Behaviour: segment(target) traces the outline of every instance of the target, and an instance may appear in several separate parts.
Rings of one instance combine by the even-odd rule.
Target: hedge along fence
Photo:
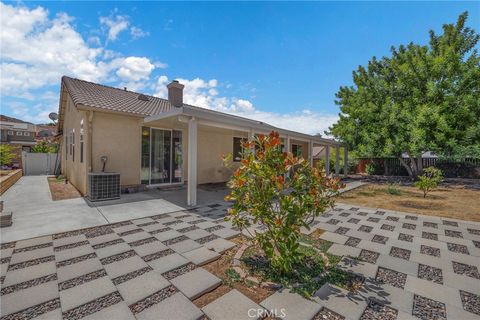
[[[423,168],[434,166],[440,169],[446,178],[480,178],[480,158],[467,158],[463,160],[459,160],[438,158],[422,158]],[[357,172],[362,173],[366,173],[366,166],[369,164],[374,166],[374,175],[397,176],[408,176],[408,172],[406,170],[401,164],[399,158],[358,158],[359,162],[357,166]],[[404,158],[407,164],[411,163],[409,158]]]

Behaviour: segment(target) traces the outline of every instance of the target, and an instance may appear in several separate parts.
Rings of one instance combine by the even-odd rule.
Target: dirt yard
[[[81,197],[81,195],[75,187],[69,183],[66,184],[64,179],[58,179],[55,177],[48,177],[48,181],[53,201],[77,198]]]
[[[473,221],[480,221],[480,190],[458,186],[443,186],[429,193],[426,198],[423,198],[423,192],[414,187],[394,185],[368,183],[368,184],[340,195],[337,202],[353,204],[369,207],[380,208],[426,215],[454,218]]]

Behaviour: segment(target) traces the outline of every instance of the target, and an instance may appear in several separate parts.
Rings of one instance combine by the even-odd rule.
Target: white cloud
[[[108,29],[108,32],[107,41],[114,41],[118,38],[117,37],[122,31],[127,30],[130,24],[130,23],[127,16],[117,15],[113,16],[113,15],[110,16],[104,17],[100,17],[100,23]]]
[[[148,58],[142,57],[129,57],[116,59],[112,62],[116,65],[118,62],[119,67],[116,73],[119,78],[123,80],[130,81],[134,81],[145,80],[149,78],[150,74],[155,68],[154,64],[152,64]]]
[[[130,29],[130,33],[134,39],[136,39],[148,36],[149,34],[149,32],[145,31],[138,27],[134,26],[133,25]]]
[[[338,115],[321,114],[308,109],[304,109],[300,112],[281,114],[282,113],[263,111],[256,108],[251,101],[234,97],[223,97],[219,96],[218,87],[218,81],[214,79],[208,81],[198,78],[191,80],[179,78],[178,81],[185,85],[184,92],[184,103],[196,106],[227,113],[264,122],[276,127],[310,134],[323,133],[330,126],[338,120]],[[167,98],[167,90],[166,85],[170,82],[167,77],[163,75],[157,78],[157,82],[152,87],[157,97]]]
[[[7,96],[26,97],[30,95],[30,90],[50,85],[58,85],[62,75],[69,75],[89,81],[96,81],[115,80],[115,75],[124,81],[133,81],[146,80],[156,66],[146,57],[126,57],[120,58],[120,53],[94,46],[96,41],[91,38],[87,41],[76,31],[72,24],[73,18],[63,13],[49,20],[48,11],[41,7],[30,9],[20,5],[16,6],[0,3],[0,42],[2,43],[0,71],[0,87],[3,95]]]

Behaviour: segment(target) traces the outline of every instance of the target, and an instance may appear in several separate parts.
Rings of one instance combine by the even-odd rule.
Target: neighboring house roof
[[[168,100],[120,89],[73,78],[63,76],[62,81],[76,106],[80,104],[85,106],[103,109],[111,111],[123,112],[145,116],[153,115],[171,111],[176,108]],[[140,95],[147,97],[148,101],[139,99]]]
[[[0,114],[0,121],[5,122],[19,123],[23,123],[32,124],[32,123],[24,121],[20,119],[15,118],[3,115]]]

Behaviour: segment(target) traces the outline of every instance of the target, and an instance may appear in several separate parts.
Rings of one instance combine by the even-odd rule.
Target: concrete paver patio
[[[316,219],[308,233],[317,229],[326,230],[320,238],[333,242],[328,252],[342,257],[339,267],[365,277],[364,285],[359,291],[353,292],[328,284],[319,289],[310,301],[284,288],[257,304],[234,289],[200,309],[191,301],[222,283],[218,278],[200,266],[219,257],[221,253],[236,245],[228,239],[239,234],[223,218],[229,203],[220,202],[191,209],[166,213],[150,211],[139,213],[133,207],[125,220],[110,224],[106,221],[94,227],[66,232],[45,234],[40,237],[1,244],[0,258],[1,268],[1,319],[204,319],[256,319],[265,311],[275,311],[277,316],[284,319],[456,319],[468,320],[480,319],[480,223],[412,214],[340,204],[322,216]]]

